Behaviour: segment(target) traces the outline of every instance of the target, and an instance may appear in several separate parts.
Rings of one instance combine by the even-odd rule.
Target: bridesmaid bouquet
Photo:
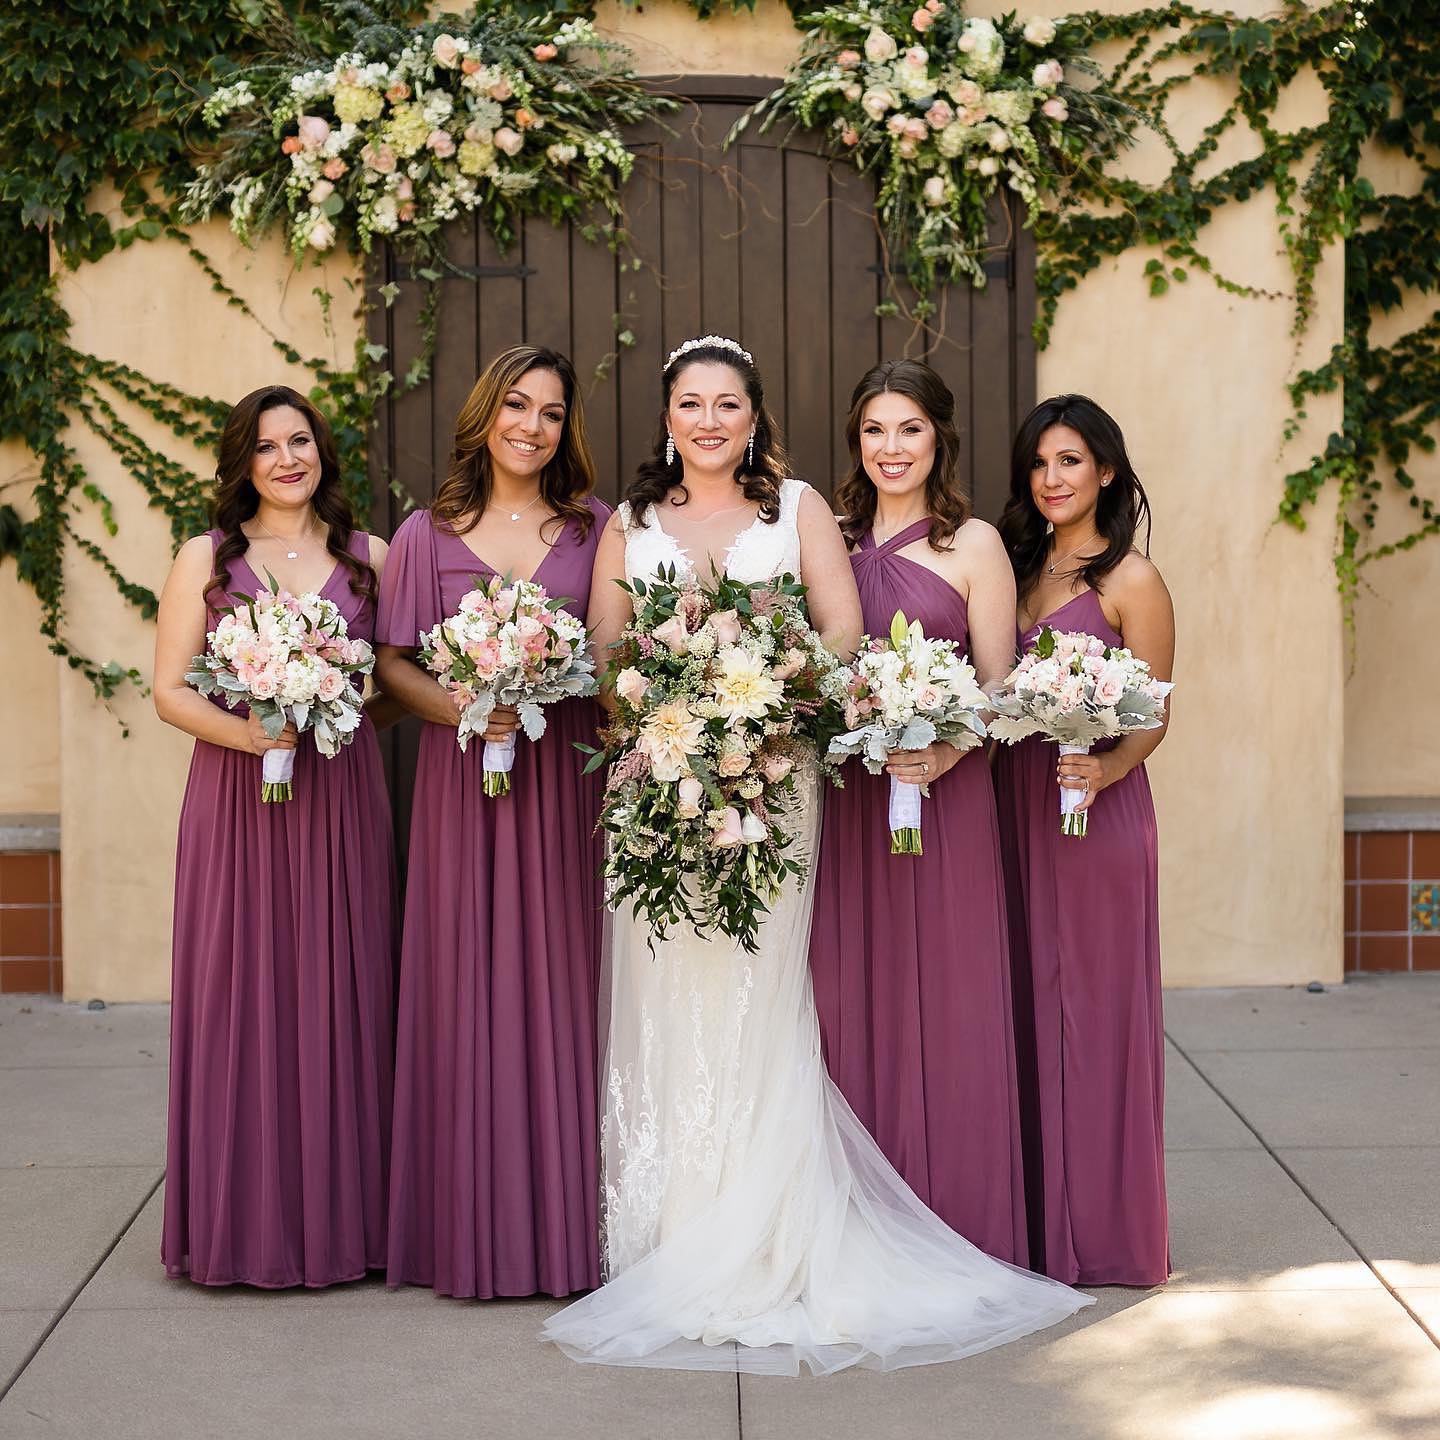
[[[811,628],[804,604],[805,587],[788,574],[756,585],[717,576],[712,582],[678,581],[671,567],[649,582],[637,579],[627,585],[635,615],[613,648],[606,678],[615,695],[615,713],[586,766],[586,772],[610,764],[600,823],[610,837],[604,873],[611,907],[630,900],[660,940],[674,924],[689,923],[703,937],[717,930],[754,953],[759,924],[787,876],[803,876],[806,862],[790,852],[793,838],[780,819],[797,795],[796,773],[825,749],[824,742],[837,727],[844,680],[840,663]]]
[[[1058,742],[1061,755],[1087,753],[1097,740],[1117,737],[1133,731],[1158,728],[1162,724],[1165,701],[1174,685],[1152,678],[1148,664],[1124,648],[1110,647],[1090,633],[1052,631],[1047,625],[989,702],[996,715],[989,728],[992,736],[1012,744],[1036,732]],[[1085,793],[1060,786],[1062,834],[1083,839],[1087,829],[1087,813],[1077,810]]]
[[[510,581],[491,575],[461,598],[458,611],[419,636],[419,658],[462,710],[457,739],[463,754],[472,735],[484,731],[496,704],[516,706],[524,732],[532,742],[542,737],[548,724],[542,706],[565,698],[592,695],[597,688],[585,625],[533,581]],[[517,739],[513,731],[504,741],[485,742],[483,788],[487,797],[508,795]]]
[[[890,750],[920,750],[940,740],[964,752],[982,743],[987,733],[980,713],[989,704],[967,659],[957,654],[954,641],[926,638],[920,621],[907,622],[903,612],[896,611],[888,638],[865,638],[846,673],[845,723],[850,729],[829,741],[830,758],[860,756],[869,773],[881,774]],[[892,854],[922,855],[921,822],[922,798],[928,797],[928,786],[917,786],[891,776],[889,818]]]
[[[221,694],[230,709],[243,702],[258,716],[267,735],[277,739],[288,720],[300,733],[311,732],[320,753],[328,758],[353,739],[363,715],[363,700],[356,678],[371,673],[374,654],[366,640],[348,638],[345,617],[334,603],[316,593],[290,594],[267,572],[267,585],[252,597],[235,595],[240,604],[222,614],[203,654],[193,657],[186,681],[204,695]],[[262,755],[262,802],[283,802],[292,799],[295,750],[271,749]]]

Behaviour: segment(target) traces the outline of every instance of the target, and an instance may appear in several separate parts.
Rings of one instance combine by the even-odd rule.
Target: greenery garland
[[[75,351],[49,269],[51,249],[69,267],[97,259],[114,247],[166,236],[180,242],[230,304],[252,313],[189,239],[176,202],[185,191],[190,216],[218,207],[251,233],[278,222],[301,254],[342,242],[358,250],[389,233],[420,256],[420,278],[438,279],[438,233],[451,200],[464,209],[470,181],[477,210],[503,243],[526,210],[593,226],[591,236],[623,244],[620,153],[605,145],[588,154],[573,133],[650,114],[642,91],[596,47],[562,61],[558,38],[592,40],[571,12],[526,1],[420,25],[404,0],[367,5],[320,0],[282,9],[279,0],[134,0],[124,8],[90,0],[57,10],[36,0],[12,0],[0,22],[0,241],[13,259],[0,283],[0,437],[28,445],[37,468],[0,484],[32,486],[35,515],[24,523],[0,490],[0,548],[37,592],[49,643],[107,699],[139,671],[79,654],[65,637],[62,557],[69,542],[103,568],[123,598],[150,616],[156,600],[73,525],[83,503],[114,533],[109,496],[78,464],[66,432],[77,419],[105,442],[181,539],[202,523],[204,485],[147,443],[123,417],[122,404],[138,407],[175,436],[210,447],[225,406]],[[1409,467],[1414,452],[1432,453],[1440,410],[1440,320],[1430,319],[1386,347],[1372,342],[1373,318],[1440,284],[1440,41],[1427,0],[1347,0],[1311,10],[1294,0],[1261,20],[1176,3],[1120,15],[1092,13],[1065,20],[1052,41],[1041,22],[1002,17],[991,28],[1006,56],[994,78],[957,74],[1006,99],[940,146],[967,98],[930,81],[939,40],[960,56],[990,47],[989,31],[939,0],[915,9],[883,3],[795,13],[808,38],[801,60],[758,118],[820,127],[846,161],[877,172],[893,267],[919,290],[974,272],[987,182],[1014,184],[1030,205],[1040,246],[1038,339],[1044,343],[1060,297],[1098,264],[1140,243],[1160,250],[1145,269],[1152,295],[1198,272],[1237,295],[1265,294],[1242,278],[1220,273],[1202,249],[1203,232],[1220,207],[1272,189],[1295,282],[1291,300],[1297,334],[1313,314],[1315,273],[1330,244],[1345,239],[1345,333],[1326,363],[1291,381],[1296,425],[1310,397],[1343,391],[1344,424],[1309,465],[1286,477],[1279,517],[1303,529],[1309,510],[1333,484],[1340,503],[1335,566],[1349,617],[1363,566],[1440,531],[1440,516]],[[363,338],[349,369],[302,357],[282,337],[270,336],[281,357],[311,369],[314,395],[332,417],[358,499],[364,500],[364,448],[375,407],[393,378]],[[347,121],[336,106],[351,77],[335,56],[400,58],[409,44],[417,72],[386,84],[423,85],[471,111],[463,130],[434,115],[420,146],[401,156],[420,129],[404,95]],[[461,145],[495,145],[500,128],[476,119],[461,40],[501,46],[512,75],[509,120],[522,107],[556,127],[509,124],[523,139],[516,156],[470,152],[462,170]],[[1165,119],[1171,99],[1202,75],[1233,83],[1236,99],[1187,151]],[[1173,169],[1159,186],[1124,180],[1104,166],[1141,118],[1167,139]],[[1286,132],[1274,122],[1283,88],[1307,67],[1319,75],[1329,104],[1323,121]],[[1125,47],[1101,85],[1038,84],[1034,67],[1054,58],[1081,74],[1087,54],[1107,42]],[[1380,194],[1362,173],[1368,144],[1403,153],[1421,176],[1406,194]],[[1415,515],[1404,535],[1375,538],[1386,464]],[[1257,137],[1259,155],[1201,177],[1225,132],[1243,124]],[[196,179],[192,116],[217,83],[224,92],[209,108],[223,128]],[[602,111],[563,89],[565,65],[611,88]],[[108,181],[119,192],[119,224],[93,209],[93,192]],[[349,124],[339,182],[324,174],[325,148]],[[923,41],[927,94],[896,66]],[[289,105],[283,86],[308,75],[315,90]],[[421,384],[429,373],[423,350],[401,385]],[[889,84],[899,104],[880,109],[868,91]]]

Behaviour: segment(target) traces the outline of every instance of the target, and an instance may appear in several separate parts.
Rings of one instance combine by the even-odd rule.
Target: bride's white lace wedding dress
[[[613,918],[608,1049],[602,1128],[604,1286],[551,1318],[542,1333],[577,1360],[611,1364],[795,1374],[802,1360],[819,1373],[859,1364],[887,1369],[956,1359],[1012,1340],[1070,1316],[1091,1298],[982,1254],[928,1211],[884,1158],[825,1072],[808,968],[812,884],[789,885],[760,929],[758,953],[684,929],[657,943],[628,907]],[[801,571],[796,517],[804,483],[788,480],[778,522],[751,524],[724,553],[727,574],[749,582]],[[690,556],[652,512],[643,526],[624,508],[627,577],[651,577],[663,564],[694,573]],[[810,856],[818,836],[818,797],[813,773],[802,784],[802,801],[791,818],[800,852]]]

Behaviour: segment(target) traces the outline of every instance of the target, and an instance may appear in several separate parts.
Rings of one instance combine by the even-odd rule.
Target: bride
[[[575,1359],[597,1363],[796,1374],[802,1361],[819,1374],[859,1364],[888,1369],[961,1358],[1040,1329],[1091,1303],[1087,1296],[984,1255],[926,1209],[884,1158],[825,1073],[807,965],[813,885],[806,879],[786,887],[761,926],[755,955],[722,936],[703,939],[684,926],[658,942],[628,906],[614,916],[601,1145],[604,1286],[551,1318],[541,1333]],[[751,355],[733,340],[709,335],[680,345],[664,366],[664,439],[608,525],[598,548],[589,613],[602,652],[630,619],[629,598],[616,581],[651,577],[664,565],[704,577],[713,566],[747,583],[795,573],[806,583],[812,622],[831,647],[848,658],[860,637],[860,606],[842,536],[821,495],[785,474],[785,460]],[[789,819],[800,853],[813,857],[820,810],[813,770]]]

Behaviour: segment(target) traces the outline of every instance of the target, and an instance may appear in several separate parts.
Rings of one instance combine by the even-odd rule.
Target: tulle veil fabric
[[[947,1227],[920,1202],[882,1155],[825,1072],[808,965],[813,886],[808,864],[804,881],[789,883],[762,926],[754,955],[722,937],[703,939],[685,927],[658,941],[627,906],[613,917],[609,943],[608,1032],[601,1139],[604,1286],[553,1316],[541,1332],[575,1360],[604,1364],[776,1374],[829,1373],[858,1364],[886,1370],[952,1360],[997,1346],[1063,1319],[1092,1301],[1067,1287],[988,1257]],[[800,567],[795,516],[803,486],[791,480],[782,495],[783,548],[762,534],[763,554],[740,535],[726,567],[735,578],[760,579]],[[685,553],[627,516],[627,572],[645,574]],[[789,821],[797,852],[813,860],[820,815],[817,777],[809,773]]]

